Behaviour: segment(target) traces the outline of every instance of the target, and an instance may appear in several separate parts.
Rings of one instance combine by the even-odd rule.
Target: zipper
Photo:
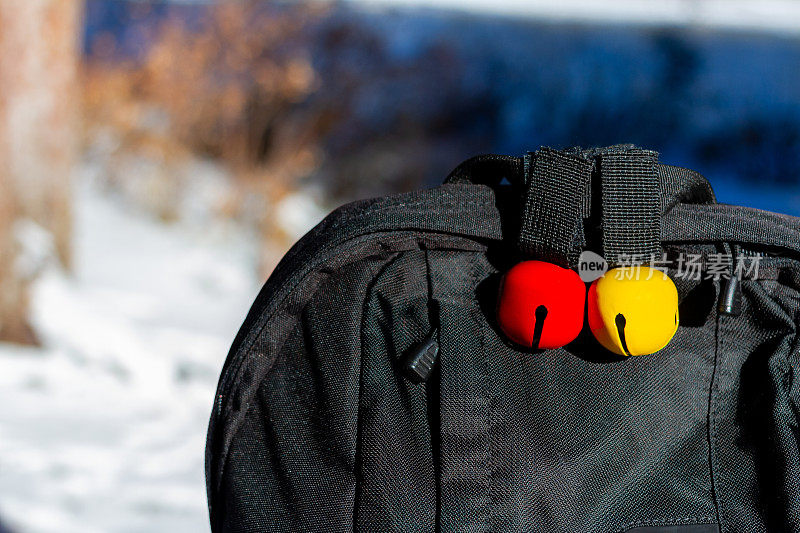
[[[732,260],[729,275],[722,287],[718,307],[718,311],[721,315],[738,316],[741,314],[742,300],[742,294],[740,284],[739,269],[741,258],[741,246],[734,243],[731,247]]]
[[[405,356],[402,363],[402,369],[405,376],[415,384],[424,383],[430,378],[438,358],[439,351],[438,334],[438,328],[434,327],[431,331],[419,345]]]
[[[742,293],[741,288],[742,272],[745,260],[759,260],[767,255],[762,252],[745,249],[739,244],[730,244],[732,259],[729,276],[723,285],[721,290],[718,311],[721,315],[738,316],[742,313]]]

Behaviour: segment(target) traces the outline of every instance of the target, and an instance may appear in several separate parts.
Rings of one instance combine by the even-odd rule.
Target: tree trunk
[[[27,323],[28,309],[28,289],[31,273],[20,270],[19,257],[26,243],[20,243],[15,229],[23,217],[32,220],[52,233],[56,254],[67,269],[71,263],[71,218],[70,205],[71,175],[75,166],[79,139],[78,124],[77,72],[80,50],[80,28],[81,2],[74,0],[0,0],[0,197],[0,314],[0,340],[30,343],[34,338]]]

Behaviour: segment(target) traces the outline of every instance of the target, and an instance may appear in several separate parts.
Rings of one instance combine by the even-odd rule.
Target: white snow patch
[[[315,195],[310,191],[304,191],[302,190],[285,196],[276,206],[276,221],[292,240],[298,240],[324,218],[325,211],[314,197]]]
[[[203,465],[205,433],[218,375],[230,344],[257,290],[256,251],[244,233],[223,225],[215,231],[194,232],[179,225],[166,226],[101,195],[86,179],[76,193],[75,272],[71,277],[50,266],[33,288],[33,322],[45,345],[41,350],[0,344],[0,518],[20,533],[208,532]]]
[[[674,25],[685,26],[768,31],[791,34],[800,34],[800,3],[792,0],[617,0],[613,2],[601,2],[593,0],[497,0],[490,2],[483,0],[350,0],[357,4],[384,6],[429,7],[461,11],[543,19],[561,22],[616,22],[640,24]]]

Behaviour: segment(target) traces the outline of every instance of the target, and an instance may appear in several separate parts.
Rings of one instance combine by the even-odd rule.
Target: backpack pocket
[[[800,349],[798,335],[798,312],[800,308],[800,270],[795,262],[777,258],[765,258],[758,280],[743,280],[742,285],[742,313],[738,316],[720,316],[718,322],[717,367],[712,393],[710,431],[715,488],[723,531],[800,531],[800,433],[798,429],[798,379],[800,375]]]

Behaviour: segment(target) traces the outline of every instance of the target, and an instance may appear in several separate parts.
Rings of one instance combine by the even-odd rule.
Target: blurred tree
[[[24,269],[19,259],[23,246],[18,235],[20,219],[31,219],[51,233],[58,258],[66,268],[70,265],[71,214],[70,209],[70,176],[76,160],[78,140],[76,74],[79,57],[80,14],[81,2],[77,0],[0,0],[0,140],[0,247],[0,340],[28,343],[34,342],[35,338],[27,322],[28,306],[27,287],[33,273]]]
[[[306,50],[306,27],[327,11],[326,5],[301,2],[290,4],[249,0],[221,0],[193,7],[195,16],[188,16],[184,6],[174,7],[145,34],[151,35],[148,48],[140,59],[127,61],[115,56],[115,36],[102,33],[89,44],[92,52],[86,66],[83,93],[88,142],[98,135],[113,132],[115,143],[106,178],[111,185],[123,191],[144,172],[134,178],[125,172],[125,160],[152,162],[147,193],[136,198],[166,221],[174,218],[185,189],[190,188],[197,176],[186,176],[187,165],[196,157],[222,162],[235,177],[239,197],[226,206],[225,216],[254,217],[261,233],[264,270],[268,272],[293,239],[276,222],[277,205],[296,191],[298,182],[315,169],[318,134],[290,118],[316,87],[315,74]],[[136,20],[147,20],[153,8],[145,3],[136,6]]]

